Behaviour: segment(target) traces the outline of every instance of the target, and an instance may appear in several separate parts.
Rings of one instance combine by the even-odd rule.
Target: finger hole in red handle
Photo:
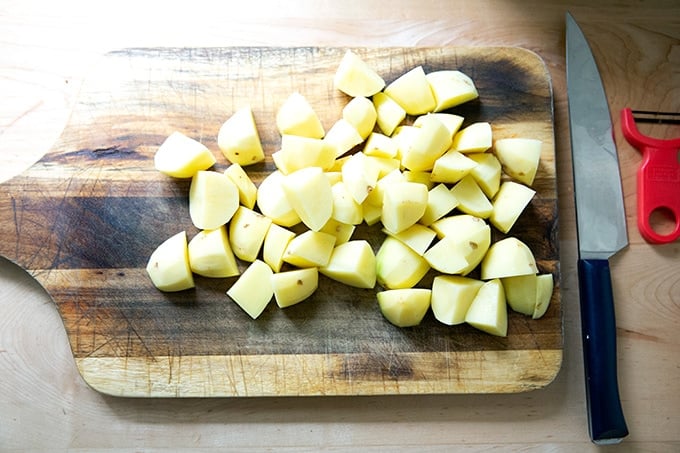
[[[660,206],[651,211],[645,224],[641,226],[641,231],[646,240],[655,243],[667,243],[672,242],[680,237],[680,220],[670,208]]]

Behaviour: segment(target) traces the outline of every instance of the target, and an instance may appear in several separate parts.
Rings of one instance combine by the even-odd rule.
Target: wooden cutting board
[[[389,82],[413,67],[422,64],[425,70],[460,69],[474,79],[481,98],[452,111],[466,117],[465,125],[480,120],[492,122],[495,137],[528,136],[544,141],[542,160],[535,184],[537,195],[511,234],[527,242],[534,251],[541,272],[553,272],[556,286],[549,310],[540,321],[510,312],[507,338],[493,337],[463,325],[451,327],[438,323],[430,312],[418,327],[402,329],[390,325],[378,311],[374,290],[353,289],[321,277],[320,288],[311,299],[282,311],[273,303],[254,321],[224,294],[234,279],[197,278],[197,289],[173,294],[160,293],[151,284],[144,269],[151,251],[170,235],[185,229],[190,237],[197,232],[188,218],[188,182],[168,178],[153,170],[153,152],[176,129],[205,143],[218,157],[218,171],[229,166],[216,147],[217,129],[237,108],[251,104],[268,160],[247,170],[257,184],[274,167],[270,157],[280,143],[274,120],[277,107],[295,90],[307,96],[328,130],[349,98],[333,88],[332,77],[346,48],[198,48],[128,49],[107,54],[84,85],[67,127],[53,149],[29,170],[0,186],[0,254],[21,266],[42,284],[55,302],[63,320],[78,369],[92,388],[111,395],[169,397],[296,395],[348,395],[516,392],[539,388],[551,382],[561,366],[563,338],[557,227],[557,208],[551,83],[547,69],[539,56],[518,48],[444,48],[354,49]],[[378,228],[359,227],[354,237],[368,239],[376,250],[383,237]],[[422,286],[430,285],[434,274],[423,279]]]

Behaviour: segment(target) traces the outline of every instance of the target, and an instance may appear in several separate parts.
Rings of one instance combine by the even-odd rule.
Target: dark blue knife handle
[[[609,263],[607,259],[578,259],[578,270],[584,362],[590,436],[592,441],[597,444],[616,443],[629,434],[620,402],[617,377],[616,340],[616,330],[613,295]]]

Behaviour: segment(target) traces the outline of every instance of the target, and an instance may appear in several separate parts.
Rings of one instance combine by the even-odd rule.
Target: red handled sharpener
[[[680,116],[668,113],[637,111],[626,108],[622,110],[621,119],[623,135],[632,146],[642,153],[643,160],[637,174],[637,223],[641,234],[649,243],[668,243],[672,242],[680,237],[680,138],[668,140],[658,139],[646,136],[639,132],[635,120],[641,121],[676,124],[680,122]],[[671,232],[662,234],[653,228],[650,221],[652,215],[665,215],[669,217],[673,226]]]

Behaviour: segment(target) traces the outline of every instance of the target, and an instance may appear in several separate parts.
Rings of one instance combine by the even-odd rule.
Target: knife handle
[[[578,268],[584,364],[590,438],[596,444],[618,443],[629,433],[627,428],[620,401],[617,379],[616,330],[613,295],[609,263],[607,259],[579,259]]]

